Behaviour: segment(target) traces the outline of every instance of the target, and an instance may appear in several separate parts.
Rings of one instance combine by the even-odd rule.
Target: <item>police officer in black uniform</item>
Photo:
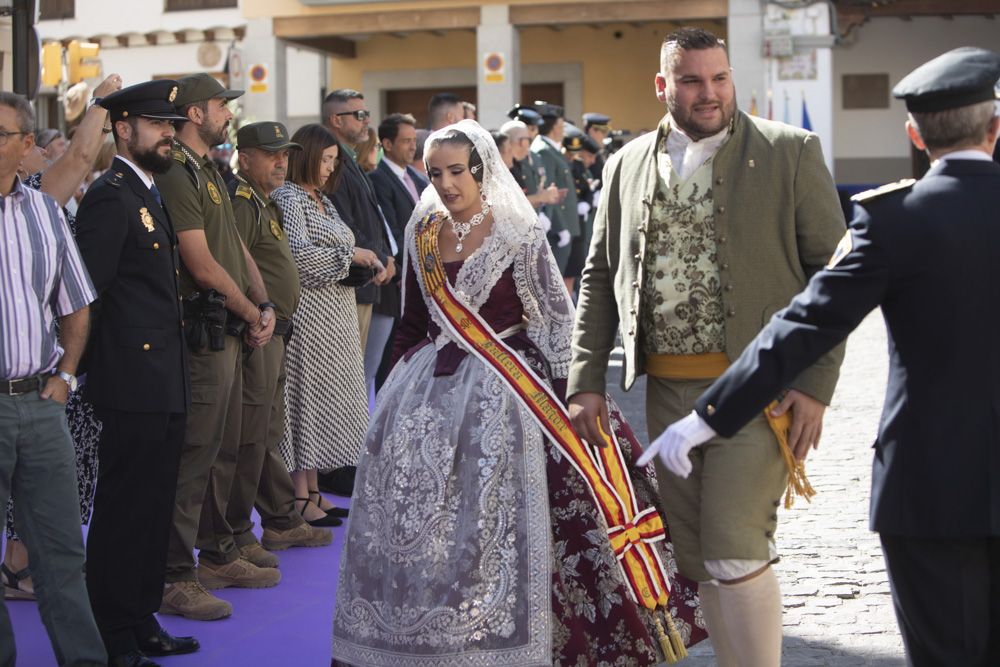
[[[156,665],[146,657],[196,651],[200,645],[192,637],[171,637],[154,618],[163,593],[168,537],[190,393],[177,278],[178,262],[175,231],[153,184],[153,175],[171,167],[171,145],[174,134],[176,81],[160,80],[127,87],[96,102],[109,110],[118,153],[109,170],[88,189],[77,214],[77,242],[99,295],[87,361],[87,394],[103,424],[99,449],[99,474],[87,545],[87,583],[94,614],[108,649],[111,665],[134,667]]]
[[[597,158],[589,168],[591,178],[599,182],[601,178],[606,156],[604,148],[604,143],[611,135],[610,117],[605,114],[596,112],[583,113],[582,117],[584,124],[583,131],[598,147]]]
[[[894,96],[904,99],[910,116],[906,128],[915,147],[928,153],[933,165],[919,181],[907,180],[858,195],[855,219],[827,267],[750,344],[735,363],[697,402],[695,412],[671,427],[652,444],[672,471],[683,475],[688,451],[714,435],[730,436],[764,408],[795,376],[840,342],[875,308],[881,306],[889,332],[890,368],[883,414],[874,450],[870,528],[880,533],[897,617],[912,666],[1000,666],[1000,346],[1000,167],[991,158],[1000,128],[993,92],[1000,75],[1000,56],[984,49],[965,47],[944,54],[917,68],[894,87]],[[804,459],[809,445],[796,454]]]

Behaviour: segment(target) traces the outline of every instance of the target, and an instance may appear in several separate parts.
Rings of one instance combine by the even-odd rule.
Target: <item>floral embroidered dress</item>
[[[434,667],[561,665],[655,665],[663,660],[647,613],[628,597],[625,582],[609,543],[606,526],[582,477],[557,450],[503,381],[453,339],[415,270],[414,220],[407,229],[403,317],[393,349],[398,360],[379,395],[363,448],[342,559],[334,619],[333,663],[341,666]],[[455,293],[562,396],[569,363],[573,309],[544,237],[531,212],[527,226],[506,216],[522,213],[522,206],[502,206],[503,192],[490,193],[495,218],[491,234],[468,260],[443,265]],[[676,624],[688,644],[704,637],[692,587],[675,586],[674,603],[682,608]],[[647,504],[655,501],[655,481],[644,473],[634,477],[637,496]],[[616,426],[627,429],[615,412]],[[626,451],[628,463],[638,453]]]

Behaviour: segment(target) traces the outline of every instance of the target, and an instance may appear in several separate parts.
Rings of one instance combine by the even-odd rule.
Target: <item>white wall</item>
[[[38,28],[41,37],[59,39],[70,37],[88,37],[101,34],[116,35],[132,32],[145,33],[157,30],[176,31],[187,29],[207,29],[215,27],[234,27],[245,22],[239,8],[173,12],[164,12],[165,0],[75,0],[75,19],[39,21]]]
[[[909,162],[911,148],[902,127],[907,115],[902,101],[891,99],[889,109],[842,110],[842,75],[888,73],[890,89],[917,66],[946,51],[961,46],[978,46],[1000,52],[1000,22],[982,17],[966,16],[949,20],[933,17],[915,18],[909,21],[893,18],[873,19],[859,29],[852,43],[836,47],[833,52],[833,97],[834,153],[837,160],[854,159],[885,160],[894,157],[902,169]],[[909,172],[894,176],[887,173],[882,180],[907,177]]]
[[[76,0],[74,19],[40,21],[37,27],[41,40],[125,35],[131,33],[145,34],[161,30],[175,32],[188,29],[197,30],[226,27],[233,28],[247,24],[239,9],[163,12],[164,0],[129,0],[124,3],[107,0]],[[102,46],[99,56],[104,74],[117,73],[121,75],[126,86],[158,77],[205,71],[221,71],[224,67],[228,42],[217,41],[221,56],[217,63],[205,66],[198,63],[197,54],[202,41],[194,41],[185,43],[133,46]]]

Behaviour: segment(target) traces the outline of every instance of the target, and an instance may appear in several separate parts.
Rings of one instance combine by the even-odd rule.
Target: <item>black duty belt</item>
[[[292,321],[288,319],[277,319],[275,325],[273,335],[276,336],[285,336],[289,334],[292,328]]]
[[[0,395],[15,396],[42,390],[47,380],[51,375],[47,373],[43,373],[25,378],[0,381]]]

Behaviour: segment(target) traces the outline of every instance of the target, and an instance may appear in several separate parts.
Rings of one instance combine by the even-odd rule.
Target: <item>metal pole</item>
[[[28,95],[30,61],[28,51],[31,41],[28,34],[32,28],[33,0],[14,0],[12,16],[13,54],[13,64],[12,68],[14,93]]]

